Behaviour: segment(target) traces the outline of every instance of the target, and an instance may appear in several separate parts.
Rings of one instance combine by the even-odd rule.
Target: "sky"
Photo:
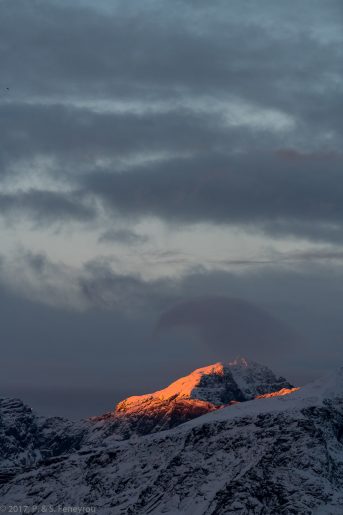
[[[231,0],[129,0],[0,0],[0,232],[0,327],[1,355],[0,396],[20,397],[40,413],[82,417],[109,411],[125,396],[156,390],[198,367],[242,355],[265,364],[300,385],[343,363],[343,171],[342,135],[343,131],[343,6],[340,0],[319,1]]]

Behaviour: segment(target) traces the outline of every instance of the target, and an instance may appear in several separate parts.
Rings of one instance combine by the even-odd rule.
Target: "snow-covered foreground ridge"
[[[55,445],[55,455],[34,461],[24,470],[4,479],[0,489],[1,503],[8,504],[67,506],[93,506],[98,514],[153,514],[216,515],[233,513],[246,514],[343,514],[343,372],[342,368],[328,376],[287,395],[259,398],[218,409],[168,430],[142,436],[136,434],[125,440],[106,431],[106,422],[86,422],[75,424],[56,419],[53,423],[36,417],[31,425],[31,434],[35,428],[46,447]],[[16,428],[29,427],[30,412],[20,413],[20,407],[15,402],[11,412],[16,411]],[[13,456],[16,439],[6,431],[7,421],[1,416],[1,443],[7,438]],[[21,442],[20,454],[34,450],[34,437],[26,435]],[[0,448],[2,457],[6,449]]]

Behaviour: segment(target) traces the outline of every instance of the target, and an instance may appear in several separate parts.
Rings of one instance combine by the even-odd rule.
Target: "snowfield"
[[[17,401],[3,401],[0,430],[3,473],[10,464],[17,469],[0,483],[1,504],[82,506],[95,507],[97,513],[102,515],[165,514],[170,515],[273,514],[343,514],[343,368],[324,378],[287,395],[250,400],[217,409],[167,430],[142,435],[132,432],[129,439],[108,431],[106,417],[102,422],[86,421],[76,424],[56,418],[54,424],[33,415],[31,411]],[[11,435],[8,430],[10,417],[18,429],[18,435]],[[46,445],[45,457],[40,445]],[[56,446],[49,454],[49,446]]]

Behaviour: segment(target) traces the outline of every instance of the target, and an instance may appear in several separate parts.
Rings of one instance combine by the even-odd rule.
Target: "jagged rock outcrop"
[[[171,428],[199,416],[235,402],[243,402],[264,394],[291,389],[292,385],[282,377],[277,378],[269,368],[244,358],[239,358],[233,361],[225,363],[218,363],[197,369],[190,374],[177,380],[162,390],[150,394],[129,397],[118,404],[114,411],[93,419],[99,429],[105,430],[107,434],[115,432],[128,439],[134,432],[140,435],[147,434]]]
[[[53,463],[41,465],[16,477],[0,487],[1,503],[59,506],[93,506],[99,515],[136,515],[140,514],[199,515],[253,514],[257,515],[324,514],[337,515],[343,513],[343,368],[330,376],[284,396],[260,398],[219,409],[169,430],[119,441],[108,439],[100,445],[88,445],[79,450],[62,456]]]
[[[9,470],[20,471],[26,470],[40,463],[48,463],[61,455],[65,455],[86,446],[105,445],[107,439],[114,440],[127,439],[136,434],[143,435],[169,429],[229,404],[245,401],[259,395],[277,391],[282,388],[288,390],[292,386],[283,378],[278,378],[266,367],[242,358],[224,364],[220,363],[197,369],[187,376],[180,378],[164,389],[151,394],[131,397],[119,403],[114,411],[101,416],[78,422],[72,422],[60,417],[45,418],[37,415],[19,399],[0,399],[0,474],[2,470],[4,480],[12,474]]]
[[[38,416],[19,399],[5,399],[0,399],[0,474],[11,474],[10,470],[19,471],[30,469],[38,463],[42,463],[62,454],[68,453],[79,449],[90,425],[87,421],[75,423],[59,417],[46,418]]]

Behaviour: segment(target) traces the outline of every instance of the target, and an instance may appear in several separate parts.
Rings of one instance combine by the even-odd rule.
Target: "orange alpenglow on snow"
[[[270,393],[259,395],[254,398],[258,399],[267,398],[282,396],[288,395],[300,389],[300,387],[296,387],[292,388],[283,388],[278,391]]]
[[[199,384],[202,376],[212,375],[210,374],[224,375],[224,367],[222,363],[217,363],[215,364],[197,369],[190,374],[177,380],[164,389],[148,394],[137,396],[132,396],[119,403],[117,406],[117,410],[123,409],[128,409],[130,405],[134,405],[138,402],[143,402],[149,400],[157,400],[164,401],[172,398],[174,399],[190,399],[193,391]]]
[[[128,438],[133,434],[148,434],[158,431],[169,429],[195,418],[213,411],[239,403],[265,397],[275,397],[285,395],[297,390],[285,378],[276,376],[268,367],[242,357],[238,357],[234,361],[220,362],[194,370],[190,374],[175,381],[165,388],[145,395],[132,396],[118,403],[114,410],[99,417],[92,418],[94,422],[102,423],[106,420],[111,420],[112,426],[124,439]]]
[[[124,412],[128,413],[143,408],[147,409],[157,402],[168,402],[189,401],[201,405],[206,404],[211,405],[211,409],[225,406],[241,401],[262,397],[285,395],[296,390],[283,378],[277,379],[269,369],[247,359],[241,357],[225,363],[220,362],[196,369],[188,375],[178,379],[165,388],[149,394],[129,397],[116,405],[116,414]],[[224,397],[228,388],[232,389],[231,395]]]

